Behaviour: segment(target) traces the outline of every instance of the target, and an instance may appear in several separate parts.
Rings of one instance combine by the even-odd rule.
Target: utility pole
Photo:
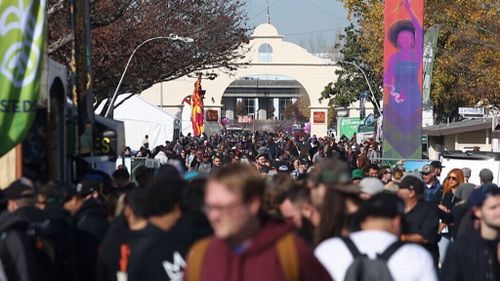
[[[78,111],[78,133],[77,144],[79,156],[88,156],[93,153],[94,139],[94,121],[93,98],[92,61],[91,38],[90,23],[89,0],[71,0],[70,3],[72,12],[71,17],[74,37],[72,53],[71,70],[71,87],[73,102],[77,107]],[[83,167],[79,166],[77,172],[84,172]]]

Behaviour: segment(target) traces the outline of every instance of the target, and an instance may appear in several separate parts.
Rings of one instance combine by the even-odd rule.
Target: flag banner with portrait
[[[204,96],[204,91],[202,90],[201,83],[202,78],[200,73],[197,80],[194,85],[194,89],[193,93],[191,97],[191,107],[192,105],[191,119],[193,130],[194,136],[199,136],[204,133],[204,104],[203,100]]]
[[[421,137],[422,133],[422,68],[423,30],[423,0],[386,0],[384,11],[385,37],[384,42],[384,109],[383,124],[384,146],[383,154],[385,158],[421,159],[422,155]]]
[[[46,0],[1,0],[0,5],[0,135],[2,139],[0,143],[0,156],[4,155],[24,138],[29,129],[37,111],[37,100],[41,85],[41,77],[45,40]]]

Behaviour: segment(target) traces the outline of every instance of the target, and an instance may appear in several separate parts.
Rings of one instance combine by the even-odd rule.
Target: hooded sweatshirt
[[[293,230],[292,226],[279,221],[268,220],[262,227],[252,240],[250,246],[241,253],[237,253],[223,240],[214,238],[209,245],[205,254],[203,265],[201,271],[201,281],[210,281],[214,280],[223,281],[287,281],[276,250],[276,242]],[[331,280],[329,275],[318,261],[313,254],[312,249],[300,237],[294,237],[296,246],[297,254],[299,258],[299,266],[300,280],[305,281],[312,281]]]

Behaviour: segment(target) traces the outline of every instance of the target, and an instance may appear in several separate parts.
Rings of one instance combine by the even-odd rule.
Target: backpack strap
[[[354,259],[364,256],[358,249],[353,242],[350,237],[346,236],[341,238],[344,243],[351,253]]]
[[[300,269],[299,260],[295,238],[292,233],[288,233],[277,241],[276,245],[276,249],[281,266],[286,280],[291,281],[300,281]]]
[[[204,260],[207,250],[213,239],[212,237],[208,237],[201,240],[195,243],[190,250],[188,255],[187,262],[187,266],[185,274],[186,276],[186,281],[200,281],[202,276],[202,271]]]
[[[399,248],[405,244],[405,243],[399,240],[398,240],[393,243],[382,253],[377,255],[379,259],[384,260],[386,263],[390,258]]]

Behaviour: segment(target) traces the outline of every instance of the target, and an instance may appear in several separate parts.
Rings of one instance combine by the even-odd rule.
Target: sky
[[[325,48],[334,44],[335,35],[342,31],[350,22],[347,18],[347,14],[341,2],[334,0],[268,0],[270,7],[271,24],[275,26],[280,34],[284,36],[284,41],[294,42],[311,51],[316,52],[323,52]],[[267,21],[267,0],[246,0],[246,8],[249,19],[249,23],[252,28]]]

